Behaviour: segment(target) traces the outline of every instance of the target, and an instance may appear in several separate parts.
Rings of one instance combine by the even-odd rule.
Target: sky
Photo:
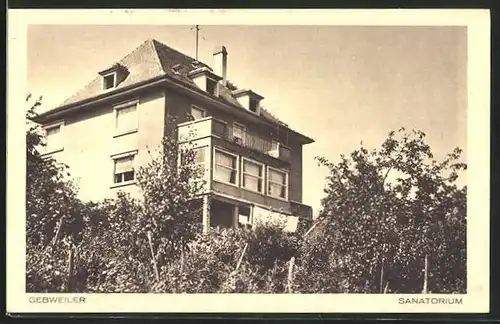
[[[464,150],[464,162],[467,152],[466,142],[467,106],[467,32],[465,27],[301,26],[211,26],[200,26],[199,60],[211,65],[213,49],[222,44],[228,51],[228,79],[241,88],[249,88],[264,96],[263,106],[297,131],[313,138],[315,142],[303,148],[303,202],[312,206],[316,215],[319,209],[328,170],[315,164],[314,156],[323,156],[334,162],[338,161],[341,154],[348,154],[359,147],[360,141],[367,148],[378,148],[390,131],[402,127],[418,129],[427,134],[427,141],[439,160],[457,146]],[[28,91],[35,96],[43,96],[43,108],[48,109],[58,105],[94,78],[98,72],[118,61],[147,39],[154,38],[188,55],[195,56],[195,34],[192,26],[128,25],[31,25],[28,29]]]

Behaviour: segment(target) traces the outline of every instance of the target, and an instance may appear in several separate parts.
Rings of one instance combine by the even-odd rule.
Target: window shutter
[[[134,164],[133,166],[134,157],[132,156],[129,157],[117,159],[115,161],[115,173],[123,173],[134,170]]]

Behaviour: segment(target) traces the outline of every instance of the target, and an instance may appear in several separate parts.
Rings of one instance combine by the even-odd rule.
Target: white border
[[[467,9],[355,10],[181,10],[83,10],[22,10],[8,10],[7,99],[7,151],[16,154],[7,154],[7,215],[6,225],[7,245],[7,312],[104,312],[200,312],[339,312],[343,313],[372,312],[382,313],[389,312],[420,313],[425,312],[480,313],[489,312],[489,206],[490,88],[486,85],[490,84],[490,19],[488,10]],[[32,303],[30,297],[47,295],[25,293],[25,241],[22,234],[25,230],[25,182],[18,180],[25,177],[24,111],[18,108],[25,105],[24,99],[27,92],[26,81],[26,33],[28,24],[98,24],[103,21],[107,24],[148,25],[332,25],[359,26],[467,26],[468,38],[468,118],[467,123],[468,159],[468,191],[467,214],[474,216],[468,222],[467,233],[468,293],[463,295],[439,295],[439,297],[453,297],[462,298],[462,305],[432,304],[400,304],[399,299],[405,295],[345,294],[281,294],[216,294],[104,294],[70,295],[85,298],[85,303]],[[423,295],[407,295],[407,297],[418,297]]]

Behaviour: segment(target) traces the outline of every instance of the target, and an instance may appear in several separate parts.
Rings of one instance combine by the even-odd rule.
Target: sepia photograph
[[[149,21],[124,13],[121,24],[88,19],[92,22],[35,20],[24,25],[25,77],[16,93],[25,107],[18,128],[27,153],[15,166],[25,173],[24,204],[23,232],[16,238],[24,250],[16,276],[22,279],[22,304],[32,307],[90,304],[93,296],[167,298],[211,298],[213,303],[254,296],[270,303],[272,296],[303,296],[311,306],[314,296],[335,296],[339,299],[362,295],[370,299],[392,296],[391,307],[439,307],[458,311],[474,293],[484,297],[480,310],[488,306],[488,198],[479,188],[489,182],[489,133],[481,124],[489,121],[489,95],[472,108],[471,87],[488,82],[487,78],[471,83],[470,70],[488,72],[472,65],[471,30],[466,24],[306,24],[292,21],[273,25],[270,12],[257,25],[251,11],[218,23],[215,17],[231,16],[231,10],[220,13],[197,12],[192,19],[161,21],[176,12],[156,12]],[[471,142],[471,121],[479,122],[478,143]],[[201,305],[201,311],[215,309]],[[16,245],[11,236],[7,245]]]

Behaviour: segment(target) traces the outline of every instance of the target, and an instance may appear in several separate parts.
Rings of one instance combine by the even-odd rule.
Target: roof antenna
[[[196,29],[195,30],[195,50],[196,55],[195,57],[196,61],[198,61],[198,57],[199,39],[199,29],[200,31],[199,25],[194,25],[190,30]]]

